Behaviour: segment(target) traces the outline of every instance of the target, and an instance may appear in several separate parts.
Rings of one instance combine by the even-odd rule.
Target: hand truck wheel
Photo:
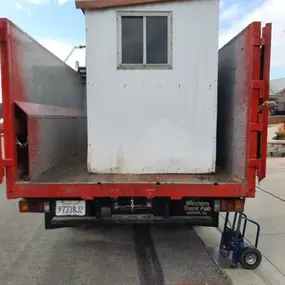
[[[245,247],[247,248],[243,248],[240,253],[239,262],[245,269],[256,269],[260,264],[262,260],[262,255],[258,249],[254,247]]]

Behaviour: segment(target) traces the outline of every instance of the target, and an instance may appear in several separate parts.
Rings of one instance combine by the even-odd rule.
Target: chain
[[[135,206],[134,203],[134,198],[132,197],[130,201],[131,211],[133,211]]]
[[[26,148],[28,145],[28,141],[27,141],[23,143],[21,143],[18,139],[16,143],[20,148]]]

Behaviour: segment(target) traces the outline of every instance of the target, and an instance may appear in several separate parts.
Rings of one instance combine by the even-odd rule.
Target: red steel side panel
[[[252,67],[250,73],[251,84],[250,89],[252,91],[251,102],[248,112],[249,116],[248,135],[249,141],[248,141],[247,164],[247,179],[249,188],[251,192],[255,192],[256,174],[260,181],[265,177],[266,173],[267,141],[268,117],[268,108],[265,103],[269,98],[270,68],[271,40],[271,31],[272,29],[271,24],[267,24],[262,30],[262,35],[260,28],[260,23],[255,23],[251,32],[251,35],[248,41],[248,45],[252,46],[252,55],[251,53]]]
[[[0,170],[0,183],[2,183],[3,182],[4,172],[3,156],[2,149],[3,151],[3,145],[2,147],[3,139],[3,132],[2,134],[3,129],[3,125],[1,123],[0,125],[1,129],[0,134]],[[5,38],[5,33],[1,32],[2,31],[4,27],[3,28],[4,23],[0,21],[0,55],[1,53],[1,48],[3,48],[2,45],[4,44]],[[1,75],[2,71],[0,68],[0,77],[1,78],[0,87],[0,89],[3,83],[3,79]],[[0,58],[0,66],[1,67],[2,63],[3,64],[1,56]]]
[[[262,30],[262,39],[264,45],[262,49],[263,55],[262,61],[263,59],[262,66],[263,66],[261,75],[264,82],[264,92],[263,101],[269,100],[270,78],[270,72],[271,50],[272,24],[267,24]],[[258,176],[260,181],[265,178],[266,174],[267,147],[268,124],[268,119],[269,113],[268,106],[264,105],[262,109],[262,135],[261,140],[262,138],[261,147],[261,165],[258,171]]]
[[[261,22],[254,22],[248,32],[247,41],[248,59],[250,63],[248,73],[248,81],[245,82],[249,98],[248,111],[247,138],[246,170],[246,178],[248,185],[251,197],[255,197],[256,166],[257,156],[258,132],[251,129],[252,124],[257,124],[259,116],[258,112],[259,110],[259,89],[254,87],[254,82],[259,82],[260,79],[261,61],[260,40],[261,36]]]
[[[2,108],[3,106],[4,132],[5,141],[4,143],[5,153],[5,157],[4,164],[6,164],[6,179],[7,197],[10,199],[14,185],[14,181],[16,180],[16,175],[15,171],[16,167],[16,161],[15,127],[12,119],[11,119],[14,115],[12,106],[11,93],[11,78],[9,72],[11,69],[11,63],[9,60],[13,55],[11,47],[8,43],[8,39],[11,33],[11,28],[8,19],[0,19],[0,27],[1,63],[2,90]]]
[[[3,140],[3,135],[4,134],[0,133],[0,157],[1,155],[0,160],[0,184],[2,184],[4,176],[4,171],[3,156],[2,150],[3,150],[2,144]]]

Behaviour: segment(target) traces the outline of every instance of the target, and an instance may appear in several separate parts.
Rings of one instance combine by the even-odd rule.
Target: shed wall
[[[217,93],[218,31],[219,2],[215,0],[196,0],[192,1],[154,4],[115,9],[85,11],[86,17],[87,41],[87,103],[88,125],[88,167],[90,172],[149,173],[207,173],[215,171],[216,147]],[[172,54],[173,68],[169,70],[117,70],[117,11],[157,11],[172,12],[173,49]]]

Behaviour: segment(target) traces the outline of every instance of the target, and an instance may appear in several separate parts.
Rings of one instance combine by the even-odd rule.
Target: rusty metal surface
[[[98,174],[92,174],[88,173],[86,161],[86,154],[82,155],[76,155],[72,157],[64,163],[63,163],[41,175],[40,178],[32,182],[47,183],[89,183],[93,184],[100,183],[156,183],[187,184],[203,184],[226,183],[235,183],[237,184],[245,182],[240,178],[221,171],[214,174],[206,174],[202,175],[192,174]]]

